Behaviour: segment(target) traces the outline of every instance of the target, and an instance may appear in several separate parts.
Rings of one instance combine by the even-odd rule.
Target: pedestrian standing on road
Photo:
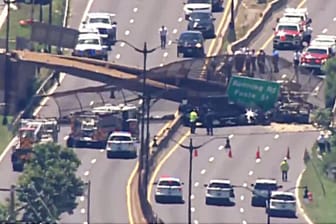
[[[280,167],[282,175],[282,181],[287,182],[288,178],[288,174],[289,166],[286,156],[282,162],[281,161]]]
[[[166,48],[166,44],[168,31],[167,26],[166,28],[163,24],[159,30],[160,38],[161,45],[161,49],[165,49]]]
[[[247,76],[251,76],[251,55],[249,50],[247,50],[245,54],[246,55],[245,58],[245,71]]]
[[[109,37],[109,45],[114,45],[117,39],[117,22],[113,22],[112,24],[112,28],[109,34],[108,33]]]
[[[299,50],[296,50],[293,55],[293,58],[294,70],[296,76],[298,73],[298,69],[299,67],[301,54]]]
[[[275,49],[273,49],[272,55],[272,59],[273,69],[274,73],[279,73],[279,52]]]
[[[264,51],[265,50],[260,49],[258,54],[257,57],[257,61],[258,67],[260,74],[265,74],[265,67],[266,55]]]
[[[251,57],[251,59],[252,71],[255,72],[256,70],[256,66],[257,56],[255,50],[256,49],[252,49],[250,53]]]
[[[191,134],[195,134],[196,130],[196,123],[198,119],[198,115],[196,109],[194,109],[190,112],[189,116],[190,128]]]
[[[213,127],[214,113],[210,110],[212,109],[208,109],[205,115],[205,124],[207,132],[207,135],[213,136]]]

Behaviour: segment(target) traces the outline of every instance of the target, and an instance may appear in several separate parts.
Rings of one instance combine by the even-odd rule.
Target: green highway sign
[[[277,101],[279,96],[280,84],[275,82],[254,78],[245,77],[241,76],[232,76],[228,86],[227,93],[229,100],[235,103],[244,105],[245,106],[250,107],[256,106],[266,110],[272,109]]]

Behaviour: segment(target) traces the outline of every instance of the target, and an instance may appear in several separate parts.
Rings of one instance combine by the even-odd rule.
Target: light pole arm
[[[148,54],[152,53],[156,50],[162,47],[157,47],[150,49],[146,49],[148,48],[141,49],[137,47],[129,42],[125,40],[120,39],[115,41],[118,42],[124,43],[135,50],[136,51],[143,54]]]

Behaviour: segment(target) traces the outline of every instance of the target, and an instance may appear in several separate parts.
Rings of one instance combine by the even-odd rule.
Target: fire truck
[[[105,148],[108,136],[115,131],[127,131],[131,133],[134,139],[138,139],[139,133],[139,127],[138,122],[139,112],[138,108],[134,105],[129,104],[125,105],[124,104],[116,105],[106,104],[103,106],[95,107],[90,110],[86,111],[82,111],[73,113],[70,120],[71,131],[67,140],[67,147],[77,147],[100,148]]]
[[[33,149],[34,145],[43,143],[54,142],[56,143],[58,140],[58,135],[60,128],[56,118],[43,118],[41,119],[21,119],[18,134],[18,141],[16,145],[12,149],[11,159],[13,171],[17,171],[19,172],[23,171],[24,165],[26,161],[30,159]]]

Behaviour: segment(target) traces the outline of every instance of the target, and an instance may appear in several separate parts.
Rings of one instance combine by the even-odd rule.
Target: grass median
[[[301,186],[308,186],[309,190],[313,193],[313,201],[309,203],[305,204],[303,202],[305,212],[307,213],[308,217],[312,220],[314,224],[336,223],[336,182],[328,178],[323,168],[323,163],[317,156],[316,149],[314,149],[311,156],[311,160],[307,164],[306,169],[302,177]],[[334,146],[333,151],[333,158],[336,158],[336,149]],[[326,190],[324,195],[323,187]],[[300,200],[302,197],[302,191],[301,193]],[[326,156],[331,156],[330,154]]]
[[[31,27],[28,25],[20,26],[20,21],[24,20],[28,20],[34,17],[34,21],[39,21],[40,15],[40,8],[39,4],[34,6],[20,3],[22,4],[17,4],[18,8],[17,10],[11,9],[10,16],[10,49],[15,49],[16,41],[17,36],[29,38],[31,33]],[[52,19],[54,25],[62,25],[64,16],[65,6],[66,0],[53,0],[53,8]],[[3,126],[0,124],[0,153],[3,151],[11,139],[12,133],[8,130],[7,126]],[[51,72],[51,71],[47,69],[41,69],[39,76],[36,81],[38,87]],[[48,22],[48,17],[49,10],[48,6],[43,6],[42,9],[43,21]],[[0,29],[0,38],[5,38],[6,34],[6,21]],[[2,121],[2,116],[0,116],[0,122]],[[43,47],[42,45],[36,47]]]

